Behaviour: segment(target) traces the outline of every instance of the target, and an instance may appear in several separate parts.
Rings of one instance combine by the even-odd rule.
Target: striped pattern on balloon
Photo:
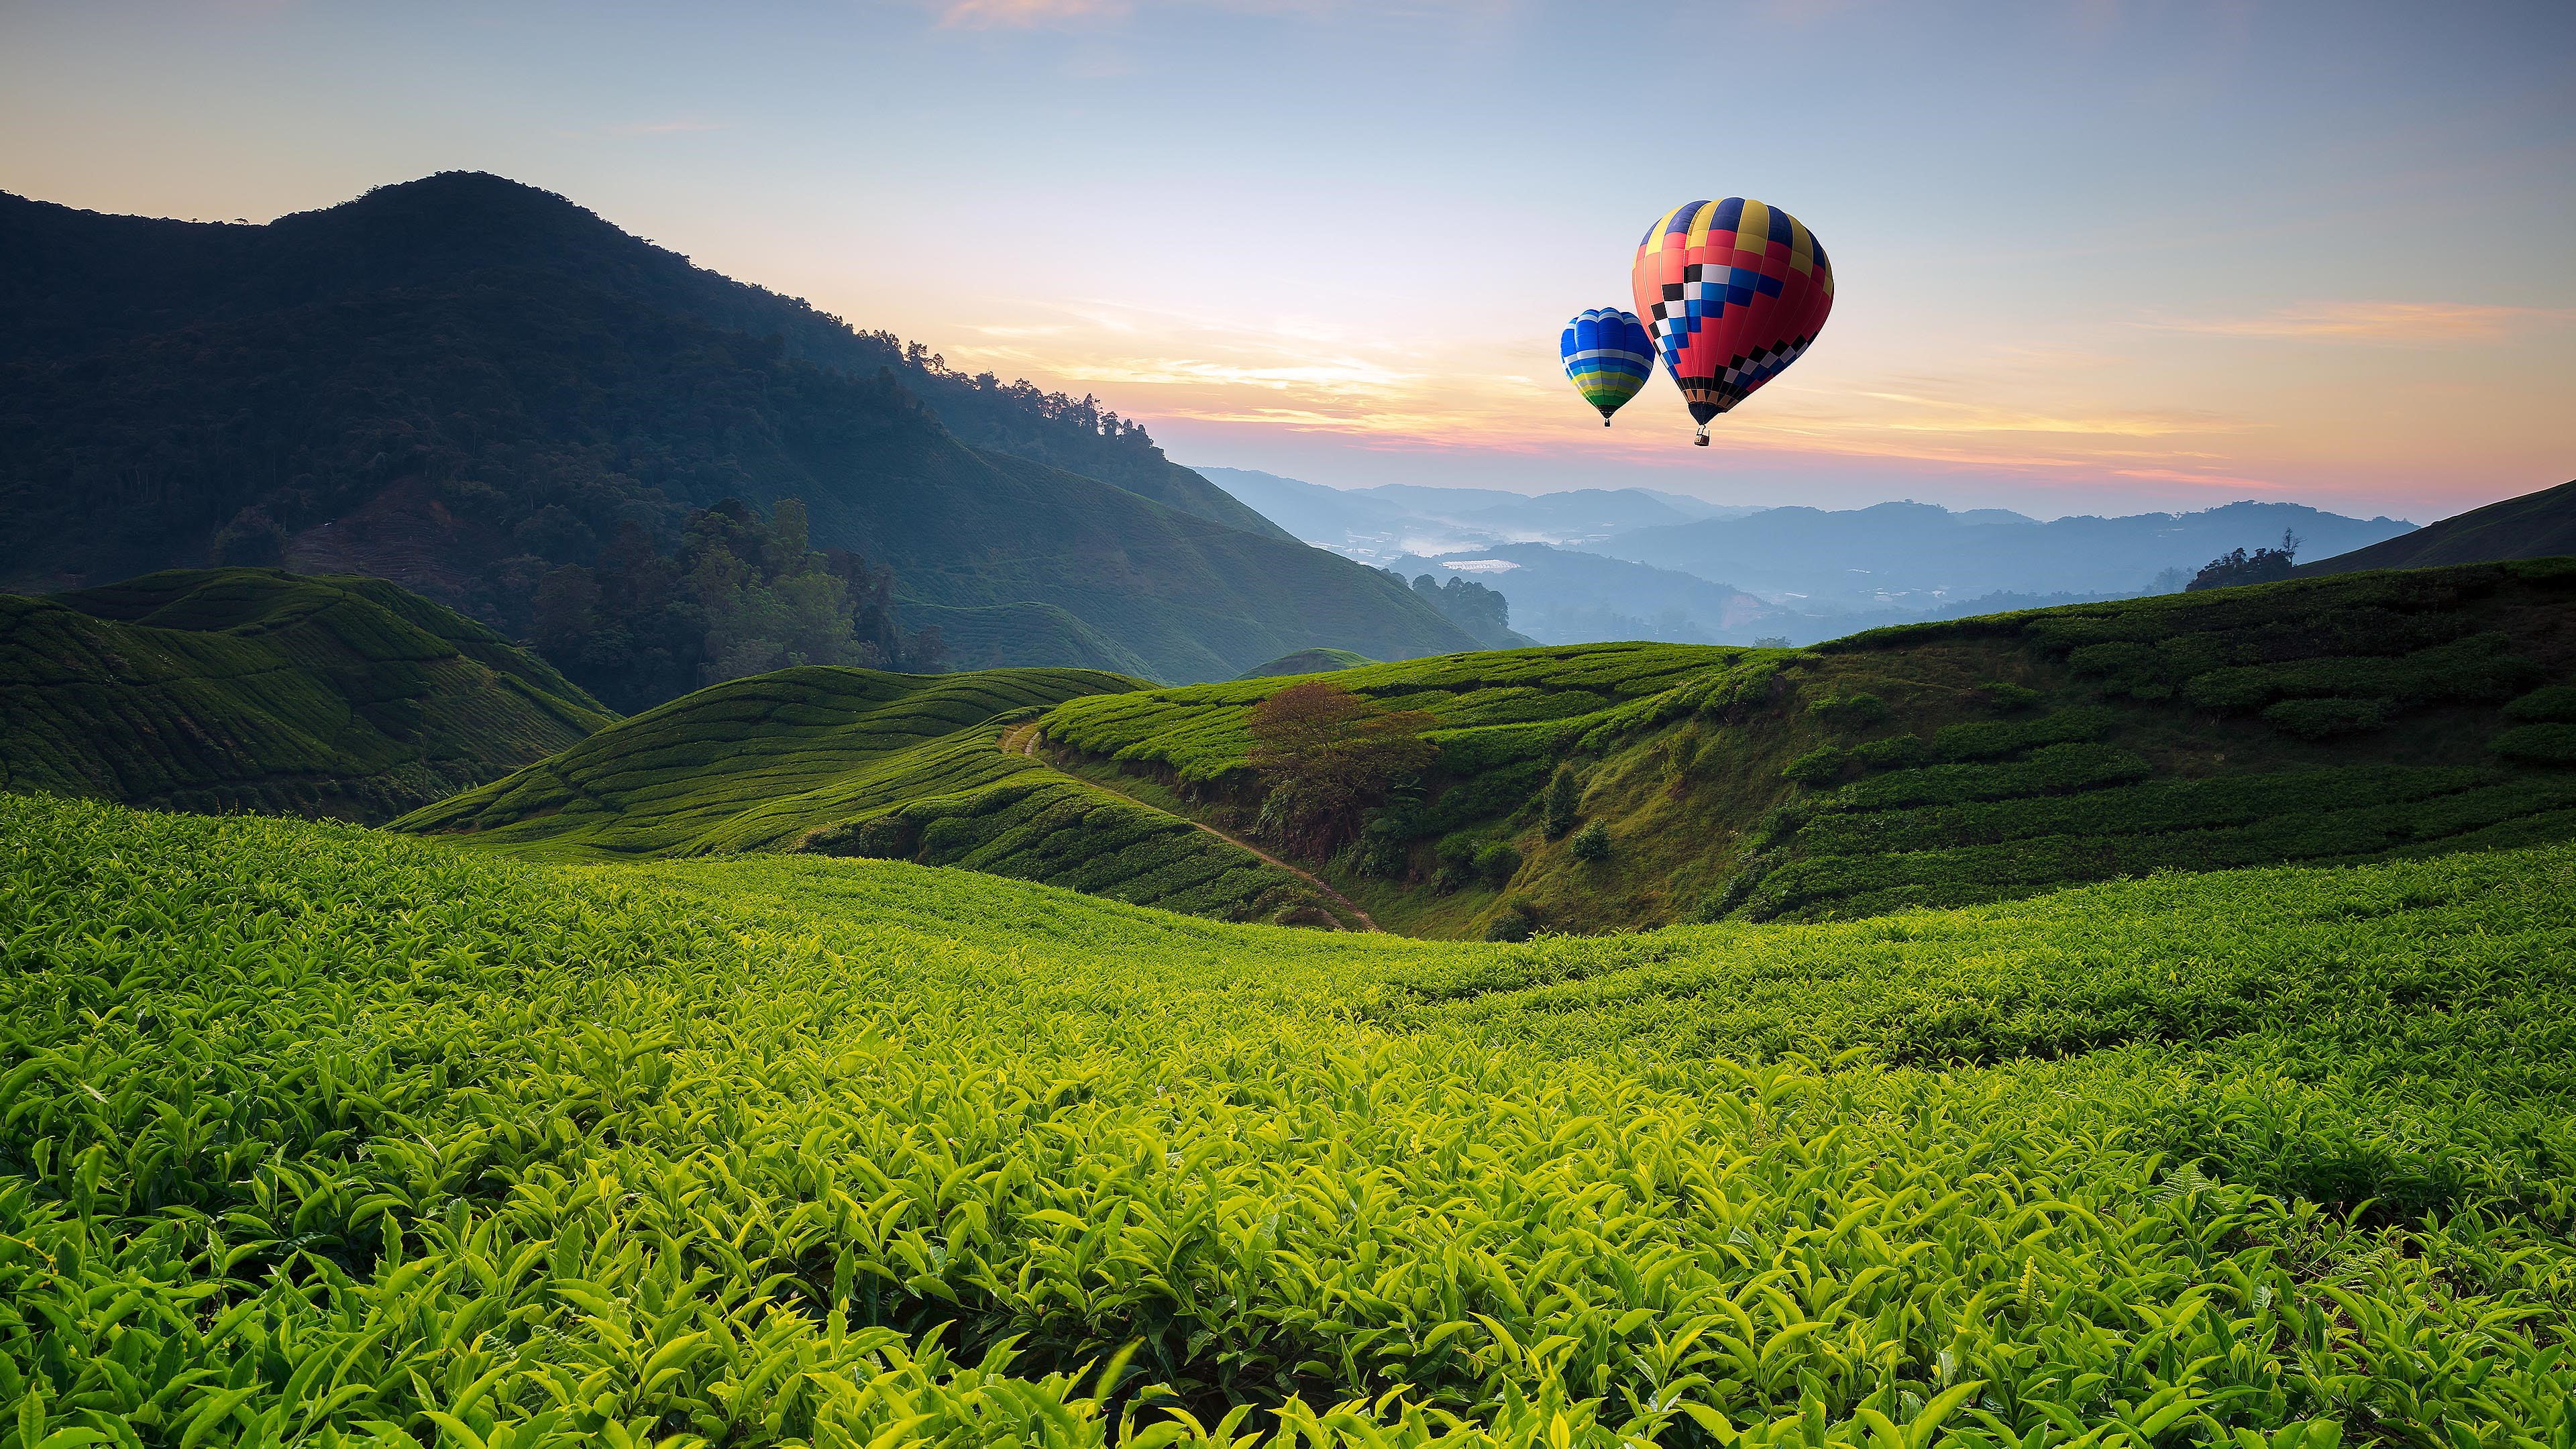
[[[1636,314],[1613,308],[1586,309],[1568,322],[1561,336],[1561,357],[1566,373],[1578,393],[1601,413],[1607,428],[1613,413],[1637,393],[1653,375],[1654,343]]]
[[[1632,268],[1632,288],[1638,311],[1684,395],[1702,446],[1708,443],[1707,425],[1798,360],[1812,344],[1833,306],[1834,285],[1830,261],[1810,231],[1787,212],[1757,200],[1730,198],[1686,203],[1660,217],[1642,237]]]

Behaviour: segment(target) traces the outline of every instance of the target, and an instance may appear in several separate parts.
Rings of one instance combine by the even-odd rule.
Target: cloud
[[[2151,330],[2254,339],[2372,341],[2403,343],[2488,341],[2499,339],[2523,327],[2576,320],[2576,310],[2475,304],[2354,301],[2310,304],[2253,316],[2192,319],[2151,318],[2138,324]]]
[[[667,121],[630,123],[600,128],[600,134],[618,136],[647,136],[710,131],[729,129],[732,123],[712,122],[696,119],[676,119]]]
[[[1119,20],[1125,18],[1133,7],[1125,0],[945,0],[938,23],[941,28],[983,29],[1040,27],[1095,20]]]

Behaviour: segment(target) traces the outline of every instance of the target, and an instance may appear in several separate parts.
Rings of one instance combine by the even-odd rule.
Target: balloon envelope
[[[1680,386],[1693,418],[1704,426],[1796,361],[1812,343],[1831,310],[1834,288],[1830,261],[1811,233],[1790,214],[1755,199],[1688,202],[1661,217],[1645,232],[1632,267],[1633,298],[1662,358]]]
[[[1636,315],[1614,308],[1589,309],[1568,321],[1561,338],[1561,356],[1567,375],[1583,398],[1601,412],[1607,426],[1610,416],[1644,386],[1652,375],[1654,348],[1647,330]]]

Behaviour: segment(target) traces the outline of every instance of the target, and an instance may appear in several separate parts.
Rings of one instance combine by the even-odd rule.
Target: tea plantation
[[[470,620],[381,580],[238,568],[156,574],[103,588],[44,598],[0,596],[0,786],[199,811],[250,810],[382,821],[566,747],[615,718],[550,666]]]
[[[558,756],[395,821],[393,827],[550,861],[793,849],[958,866],[1201,915],[1336,925],[1335,904],[1304,881],[1180,819],[1078,781],[1000,746],[1004,729],[1067,697],[1138,687],[1129,677],[1077,669],[1014,669],[925,676],[808,666],[720,684],[617,724]]]
[[[2562,846],[2354,866],[2157,876],[2013,902],[1829,924],[1739,924],[1495,947],[1223,925],[972,874],[802,854],[550,867],[327,823],[140,814],[99,804],[0,796],[0,1446],[173,1445],[1362,1445],[2145,1446],[2561,1448],[2576,1442],[2576,851]]]
[[[1800,651],[1637,644],[1532,649],[1347,668],[1331,678],[1388,705],[1430,711],[1441,755],[1429,778],[1382,809],[1326,875],[1389,927],[1425,935],[1477,935],[1516,923],[1577,932],[1714,917],[1817,919],[2006,899],[2085,880],[2307,860],[2351,861],[2576,838],[2576,559],[2330,577],[1888,629]],[[1053,758],[1076,773],[1149,782],[1167,807],[1240,828],[1258,813],[1243,724],[1276,679],[1069,699],[1042,719]],[[1585,831],[1548,829],[1540,794],[1561,765],[1576,772]]]

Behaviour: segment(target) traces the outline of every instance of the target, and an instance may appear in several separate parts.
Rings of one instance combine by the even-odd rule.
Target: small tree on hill
[[[1549,839],[1559,838],[1572,829],[1579,818],[1580,785],[1571,764],[1560,764],[1552,776],[1543,796],[1544,831]]]
[[[1327,680],[1313,680],[1285,687],[1255,707],[1248,726],[1254,742],[1250,762],[1265,788],[1260,827],[1294,849],[1314,855],[1325,854],[1357,835],[1362,809],[1381,801],[1399,779],[1425,769],[1437,748],[1419,736],[1435,722],[1419,710],[1388,711],[1367,698]]]
[[[2294,533],[2285,530],[2278,548],[2259,548],[2249,555],[2246,550],[2239,548],[2220,556],[2204,567],[2186,586],[2186,592],[2275,581],[2289,577],[2295,565],[2295,554],[2301,543]]]

